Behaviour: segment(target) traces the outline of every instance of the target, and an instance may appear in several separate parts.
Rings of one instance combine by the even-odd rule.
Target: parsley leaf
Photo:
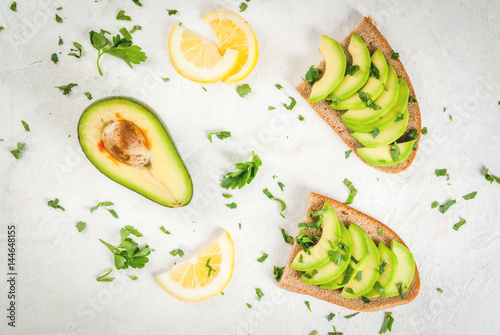
[[[365,304],[367,304],[371,302],[371,300],[370,300],[364,296],[362,296],[362,299]]]
[[[80,221],[78,223],[77,221],[76,227],[78,230],[78,232],[82,232],[86,227],[86,222]]]
[[[114,218],[118,219],[119,217],[115,210],[113,209],[107,209],[107,210]]]
[[[283,104],[283,105],[287,110],[291,110],[295,107],[296,103],[296,101],[293,97],[289,96],[289,97],[291,100],[291,101],[290,105]]]
[[[387,332],[388,329],[390,333],[392,330],[392,325],[394,321],[394,319],[392,316],[392,312],[390,312],[386,314],[386,320],[385,320],[381,329],[379,332],[379,334],[383,334]]]
[[[423,127],[421,131],[422,135],[427,135],[428,131],[427,127]]]
[[[47,204],[48,206],[53,208],[55,209],[59,209],[63,211],[66,209],[59,205],[59,200],[60,199],[56,198],[53,200],[49,200]]]
[[[148,255],[152,252],[147,244],[140,248],[136,242],[128,236],[132,233],[137,236],[143,236],[138,231],[131,226],[125,226],[125,228],[121,228],[120,231],[121,243],[117,246],[113,246],[100,239],[100,240],[113,254],[116,269],[127,269],[129,266],[133,268],[143,268],[149,260]]]
[[[90,209],[91,214],[92,213],[100,207],[107,206],[112,206],[115,204],[112,202],[107,201],[105,202],[100,202],[95,206]]]
[[[142,237],[143,235],[136,229],[132,226],[130,225],[126,225],[125,227],[120,229],[120,234],[122,238],[122,240],[129,236],[131,234],[137,237]]]
[[[175,256],[180,255],[178,256],[182,256],[180,257],[184,256],[184,254],[183,250],[179,249],[175,249],[171,251],[170,250],[170,255]]]
[[[346,204],[352,204],[353,200],[357,194],[357,190],[350,181],[346,178],[343,180],[344,185],[348,186],[350,192],[348,198],[345,203]]]
[[[205,265],[208,269],[207,277],[210,277],[212,271],[215,272],[216,272],[210,265],[209,263],[211,259],[211,258],[212,257],[208,258]]]
[[[266,188],[261,191],[269,198],[269,199],[274,200],[280,203],[280,215],[284,218],[283,212],[286,208],[286,205],[284,201],[278,198],[274,197],[270,191]]]
[[[0,31],[6,29],[2,26],[0,26]]]
[[[305,79],[304,79],[308,84],[312,86],[315,82],[319,80],[319,74],[323,73],[322,72],[322,70],[315,68],[313,64],[309,69],[305,75]]]
[[[392,146],[390,148],[390,152],[391,158],[392,158],[394,162],[396,162],[400,155],[400,150],[395,141]]]
[[[418,130],[416,129],[412,129],[408,132],[407,136],[413,139],[416,139],[419,135]]]
[[[70,51],[74,51],[68,54],[69,56],[73,56],[77,58],[80,58],[82,54],[82,46],[78,42],[74,42],[73,44],[76,49],[71,48]],[[77,51],[78,53],[78,54],[76,53]]]
[[[51,59],[55,65],[59,60],[58,57],[59,56],[55,53],[54,53],[51,55]]]
[[[278,84],[275,84],[275,87],[279,90],[281,90],[283,88],[282,85]]]
[[[443,290],[441,288],[437,288],[437,290],[439,293],[443,293]]]
[[[63,91],[63,95],[68,95],[73,87],[78,86],[78,84],[73,83],[69,83],[71,84],[65,85],[54,87],[61,89]]]
[[[309,301],[304,301],[304,302],[306,306],[309,310],[311,312],[312,312]]]
[[[395,120],[394,123],[395,121],[395,123],[400,121],[404,119],[404,114],[399,114]]]
[[[417,102],[417,100],[413,97],[409,97],[408,103],[409,102]]]
[[[476,195],[479,192],[473,191],[475,192],[472,192],[463,196],[462,198],[465,200],[467,200],[474,199]]]
[[[379,267],[379,273],[380,275],[384,273],[385,269],[386,264],[387,266],[387,261],[386,263],[385,259]]]
[[[277,183],[281,190],[282,192],[285,186],[282,182],[279,182]]]
[[[256,260],[260,263],[262,263],[268,258],[268,254],[266,253],[264,253],[261,257]]]
[[[273,269],[273,274],[276,281],[277,282],[279,282],[281,278],[285,267],[280,267],[274,266]]]
[[[397,60],[399,57],[399,53],[393,52],[391,56],[391,59]]]
[[[500,184],[500,178],[496,176],[488,174],[489,169],[486,169],[484,176],[486,180],[490,182],[491,183],[493,183],[495,181]]]
[[[62,38],[61,37],[60,35],[59,38],[58,45],[60,46],[64,44],[64,42]]]
[[[140,7],[142,7],[142,3],[138,0],[132,0],[134,4],[135,4]]]
[[[305,253],[309,255],[310,253],[309,249],[316,243],[317,239],[316,237],[312,235],[308,236],[304,235],[306,234],[306,230],[301,230],[297,236],[296,239],[297,242],[301,247]]]
[[[168,13],[169,16],[174,15],[175,15],[179,12],[176,10],[171,10],[167,9]]]
[[[344,316],[344,318],[348,319],[353,317],[359,314],[361,312],[357,312],[352,314]]]
[[[251,92],[251,88],[249,84],[242,84],[244,85],[239,85],[236,89],[237,92],[239,96],[243,98]]]
[[[382,228],[378,228],[378,235],[382,236],[383,234],[383,229]]]
[[[375,128],[373,132],[372,133],[372,137],[375,138],[377,137],[380,132],[379,128]]]
[[[381,109],[381,107],[374,104],[372,100],[370,98],[368,94],[360,90],[359,92],[358,90],[358,94],[360,98],[365,104],[368,107],[372,109],[377,110]]]
[[[234,196],[231,194],[222,194],[223,197],[227,199],[231,198]]]
[[[17,2],[14,1],[11,5],[10,8],[10,10],[16,12],[17,10]]]
[[[221,182],[221,187],[228,189],[234,189],[237,187],[240,189],[247,184],[249,184],[255,177],[258,171],[259,166],[261,166],[262,162],[258,156],[252,151],[252,160],[248,162],[242,163],[236,163],[235,166],[239,171],[230,172],[226,174],[223,178]]]
[[[168,235],[172,234],[170,233],[172,232],[167,231],[164,227],[165,226],[161,226],[159,229],[164,233]]]
[[[131,31],[130,30],[130,34],[131,34],[138,30],[142,30],[142,27],[138,25],[134,25]]]
[[[102,30],[98,33],[92,30],[89,34],[89,36],[92,46],[98,51],[97,66],[100,75],[102,75],[99,60],[103,54],[109,54],[125,61],[130,68],[133,68],[131,64],[139,64],[147,59],[146,54],[142,51],[140,47],[136,45],[132,45],[132,41],[123,37],[123,38],[118,34],[112,38],[112,43],[106,38],[105,34],[110,32]]]
[[[17,148],[10,151],[13,156],[17,159],[19,159],[21,152],[24,148],[26,144],[24,143],[17,143]]]
[[[220,131],[216,132],[212,132],[208,134],[208,138],[211,143],[212,143],[212,135],[216,135],[220,140],[231,137],[231,132],[227,131]]]
[[[349,151],[345,151],[345,157],[346,159],[349,158],[349,157],[352,152],[352,150],[347,150]]]
[[[243,2],[241,3],[239,9],[240,7],[240,12],[242,12],[246,10],[248,6],[246,3]]]
[[[268,106],[268,110],[275,110],[276,108],[272,106]]]
[[[439,212],[443,214],[454,204],[456,203],[456,200],[450,200],[446,202],[439,206]]]
[[[439,206],[440,205],[439,202],[435,201],[434,200],[431,204],[431,208],[435,208]]]
[[[401,299],[402,300],[406,299],[404,298],[403,285],[402,283],[401,283],[399,283],[396,285]]]
[[[372,63],[371,64],[370,73],[369,77],[373,77],[377,79],[381,78],[380,77],[380,73],[378,68]]]
[[[237,204],[235,202],[231,202],[233,203],[226,204],[227,207],[231,209],[233,209],[237,208]]]
[[[264,295],[264,294],[261,290],[260,288],[255,288],[256,293],[258,297],[258,299],[256,300],[260,301],[261,299]]]
[[[374,284],[373,288],[379,295],[383,296],[385,295],[385,291],[384,289],[378,281]]]
[[[438,177],[442,176],[446,176],[447,172],[447,169],[435,169],[435,175]]]
[[[348,75],[355,76],[353,75],[360,70],[359,65],[353,65],[349,66],[346,70],[346,75]]]
[[[330,313],[327,318],[329,322],[330,321],[336,316],[334,313]]]
[[[56,22],[61,23],[63,22],[63,19],[57,14],[56,13],[55,18]]]
[[[114,270],[112,269],[103,275],[96,278],[97,281],[102,282],[113,282],[115,278],[113,277],[105,278]]]
[[[126,15],[125,16],[125,12],[124,10],[120,10],[117,15],[116,18],[116,20],[120,20],[131,21],[131,17]]]
[[[84,94],[87,98],[88,100],[92,100],[92,96],[90,92],[84,92]]]
[[[301,115],[298,116],[299,120],[300,121],[304,121],[304,117]]]
[[[459,222],[454,225],[453,228],[456,231],[458,231],[460,227],[464,225],[466,222],[466,220],[462,218],[461,218]]]
[[[21,122],[26,132],[30,132],[30,130],[29,126],[25,121],[21,120]]]
[[[249,309],[252,308],[252,305],[248,303],[246,303],[248,309],[249,307]]]
[[[137,276],[133,275],[134,276],[129,276],[129,278],[133,281],[137,280],[139,278]]]
[[[293,244],[293,237],[287,234],[284,228],[281,228],[281,232],[284,240],[287,244]]]

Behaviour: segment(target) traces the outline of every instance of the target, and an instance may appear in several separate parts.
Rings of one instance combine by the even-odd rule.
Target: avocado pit
[[[108,123],[103,130],[102,135],[102,143],[107,152],[114,158],[120,162],[126,164],[136,167],[141,167],[149,164],[150,158],[149,152],[147,144],[147,140],[141,129],[131,122],[126,120],[122,120]]]

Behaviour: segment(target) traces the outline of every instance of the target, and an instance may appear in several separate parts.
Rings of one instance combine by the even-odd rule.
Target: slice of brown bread
[[[389,64],[391,64],[399,77],[404,79],[409,88],[410,96],[416,98],[415,92],[412,85],[409,77],[403,65],[399,59],[395,60],[391,58],[393,50],[387,41],[375,26],[370,19],[365,17],[362,21],[344,40],[341,44],[346,55],[348,67],[352,62],[352,58],[347,49],[351,38],[352,33],[357,33],[364,41],[371,54],[379,48]],[[330,107],[330,102],[324,100],[313,103],[309,103],[314,110],[319,114],[342,139],[357,156],[363,161],[356,152],[356,148],[363,147],[361,143],[351,136],[352,131],[346,127],[341,118],[345,111],[335,110]],[[412,140],[406,136],[411,129],[418,129],[419,133],[418,141],[420,141],[421,123],[421,117],[418,102],[408,102],[409,117],[408,124],[405,132],[400,141]],[[383,167],[373,166],[365,162],[366,164],[386,173],[397,173],[401,172],[410,166],[416,154],[417,150],[412,150],[410,156],[404,161],[396,165]],[[295,88],[307,102],[311,91],[311,86],[302,80]],[[325,63],[323,60],[317,67],[324,73],[325,67]]]
[[[311,285],[304,283],[301,279],[302,273],[291,268],[290,266],[296,255],[301,249],[300,245],[295,241],[291,253],[288,263],[285,268],[280,281],[279,286],[290,291],[309,295],[338,305],[352,310],[368,312],[377,311],[391,308],[408,303],[415,299],[419,292],[420,286],[420,280],[417,267],[415,267],[415,274],[412,282],[404,295],[405,299],[403,301],[400,296],[388,297],[380,297],[372,298],[369,304],[364,303],[361,297],[355,298],[344,298],[341,294],[341,289],[336,290],[322,289],[315,285]],[[380,222],[342,203],[315,193],[311,193],[304,218],[304,222],[308,223],[312,222],[308,214],[321,209],[325,201],[329,203],[335,211],[339,221],[347,227],[350,223],[354,223],[364,230],[368,235],[377,245],[381,242],[385,244],[389,247],[391,240],[395,240],[405,246],[407,246],[396,233]],[[378,228],[383,228],[383,235],[378,234]]]

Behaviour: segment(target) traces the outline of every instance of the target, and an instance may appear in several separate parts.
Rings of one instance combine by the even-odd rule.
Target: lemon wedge
[[[159,283],[169,294],[178,299],[183,301],[194,302],[202,301],[221,293],[230,281],[233,272],[235,255],[233,242],[227,230],[223,235],[218,238],[213,244],[202,250],[194,257],[176,265],[174,268],[156,277]]]

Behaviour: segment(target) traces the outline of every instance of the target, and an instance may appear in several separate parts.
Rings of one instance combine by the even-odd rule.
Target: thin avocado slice
[[[361,125],[370,123],[375,121],[391,109],[396,103],[399,92],[399,80],[396,73],[391,65],[389,65],[389,71],[386,86],[385,84],[386,90],[372,103],[380,108],[376,109],[367,107],[356,110],[348,110],[341,118],[346,122],[356,125]]]
[[[374,242],[365,234],[366,238],[368,242],[369,250],[369,256],[368,260],[364,266],[359,268],[357,272],[353,274],[353,278],[343,289],[341,293],[342,296],[348,298],[355,298],[371,290],[377,279],[379,274],[380,258],[378,249]]]
[[[380,268],[379,274],[377,281],[381,287],[384,291],[392,285],[395,281],[398,268],[398,261],[397,257],[393,251],[384,244],[385,243],[380,242],[378,246],[379,253],[380,257]],[[362,295],[368,298],[373,298],[379,296],[379,294],[374,288],[368,292]],[[383,271],[381,275],[380,271]]]
[[[324,57],[326,65],[324,74],[321,79],[317,81],[313,84],[309,99],[309,102],[317,102],[327,97],[341,82],[343,80],[346,68],[346,58],[343,49],[339,43],[325,35],[322,35],[319,51]]]
[[[345,271],[339,276],[333,280],[327,283],[320,286],[320,288],[327,289],[338,289],[348,284],[353,278],[357,271],[365,265],[369,258],[369,249],[368,242],[366,238],[366,233],[359,227],[354,224],[350,224],[348,231],[351,238],[352,243],[353,247],[352,246],[351,260]]]
[[[400,143],[395,144],[399,147],[400,154],[396,160],[394,161],[390,153],[391,147],[393,145],[388,145],[376,148],[357,148],[356,150],[360,157],[365,161],[370,164],[374,166],[390,166],[398,164],[405,160],[410,154],[414,144],[415,140],[406,142]]]
[[[374,148],[382,146],[387,145],[394,142],[401,137],[404,133],[406,129],[408,122],[408,110],[409,109],[405,108],[403,114],[403,119],[393,123],[379,131],[378,135],[374,136],[374,132],[368,133],[363,133],[357,132],[350,134],[355,138],[364,146],[370,148]]]
[[[109,178],[157,203],[169,207],[178,207],[187,205],[192,198],[193,190],[191,178],[165,126],[153,110],[143,103],[128,97],[108,97],[95,102],[85,109],[78,123],[78,135],[80,144],[86,156],[96,168]]]
[[[397,119],[399,115],[403,114],[405,107],[406,109],[409,97],[409,89],[404,79],[400,78],[399,87],[399,91],[398,98],[395,105],[391,109],[391,110],[377,120],[369,124],[365,125],[352,125],[346,122],[345,123],[348,128],[355,132],[367,133],[373,131],[377,128],[381,130],[388,126]]]
[[[354,75],[346,74],[341,83],[335,88],[333,92],[328,95],[327,100],[334,100],[336,101],[345,99],[351,96],[366,84],[370,74],[370,67],[371,63],[369,50],[359,35],[353,32],[348,49],[348,50],[352,57],[352,66],[358,66],[359,70]]]
[[[333,255],[330,255],[330,261],[323,266],[314,270],[305,272],[301,278],[304,283],[315,285],[319,285],[327,283],[333,280],[342,274],[345,270],[350,262],[352,250],[352,242],[347,228],[340,222],[341,234],[341,240],[339,244],[342,244],[342,247],[339,247],[336,252],[340,254],[340,259],[337,261],[341,262],[337,264],[332,260]]]
[[[402,288],[403,292],[406,292],[412,281],[415,273],[415,264],[413,256],[411,252],[404,246],[396,241],[392,240],[391,243],[391,248],[397,258],[398,262],[398,267],[395,279],[393,283],[385,291],[385,296],[395,296],[400,294],[397,287],[398,284],[402,284]]]
[[[306,253],[303,249],[297,254],[290,267],[299,271],[309,271],[321,267],[327,263],[330,259],[328,252],[330,250],[336,251],[341,238],[341,227],[333,208],[325,201],[323,209],[325,212],[322,219],[322,234],[318,242],[310,249]]]
[[[371,100],[374,101],[383,93],[388,74],[388,67],[387,62],[381,51],[378,48],[371,57],[371,64],[379,70],[379,79],[373,77],[369,77],[365,85],[360,90],[368,94]],[[352,96],[338,102],[332,101],[331,108],[339,110],[360,109],[365,108],[366,104],[360,99],[359,95],[356,91]]]

